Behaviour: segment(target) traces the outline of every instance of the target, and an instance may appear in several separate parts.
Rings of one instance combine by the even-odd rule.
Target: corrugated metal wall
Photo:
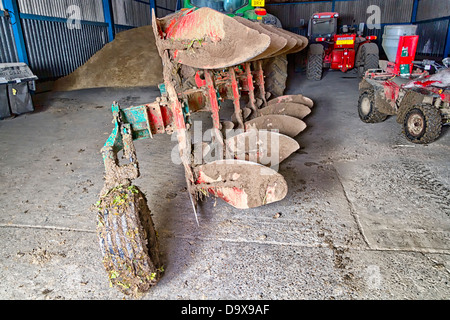
[[[27,15],[21,19],[30,68],[41,79],[52,79],[67,75],[83,64],[94,54],[107,43],[107,27],[99,23],[104,22],[102,0],[18,0],[19,6],[22,15]],[[66,19],[71,16],[75,18],[80,18],[84,22],[77,28],[69,28]],[[79,12],[72,16],[75,12],[68,8],[73,5],[78,6]],[[91,24],[85,22],[93,22]]]
[[[68,8],[73,5],[80,7],[81,20],[101,22],[104,22],[103,8],[101,0],[29,0],[18,0],[19,6],[21,13],[32,14],[43,16],[66,18],[68,17]]]
[[[396,0],[392,1],[380,0],[358,0],[356,4],[355,1],[339,1],[335,3],[335,11],[340,13],[340,23],[345,24],[352,24],[354,19],[358,25],[361,21],[365,23],[372,12],[367,13],[368,7],[374,5],[379,7],[381,12],[381,19],[380,23],[384,24],[395,23],[410,23],[413,7],[413,0]]]
[[[156,0],[156,7],[157,17],[163,17],[172,13],[176,10],[177,4],[177,0]],[[180,0],[182,1],[184,0]]]
[[[350,0],[348,1],[338,1],[334,2],[334,11],[340,12],[340,24],[353,24],[353,19],[357,25],[361,22],[366,22],[371,13],[367,13],[367,8],[373,4],[381,8],[381,19],[380,23],[386,24],[393,23],[401,23],[410,22],[413,8],[413,0]],[[268,12],[278,17],[284,26],[290,28],[294,28],[298,26],[300,19],[309,20],[313,13],[318,12],[325,12],[333,10],[333,1],[321,1],[319,2],[277,3],[269,3],[265,6]]]
[[[17,0],[20,10],[26,49],[30,65],[35,73],[42,79],[51,79],[66,75],[80,66],[108,41],[108,25],[105,21],[102,0]],[[366,31],[379,37],[378,43],[380,44],[384,27],[389,24],[408,23],[415,19],[418,26],[419,41],[418,54],[433,56],[442,56],[445,50],[450,18],[450,1],[434,0],[417,0],[417,16],[413,17],[415,0],[330,0],[314,1],[266,0],[266,10],[279,18],[286,29],[302,34],[306,34],[306,28],[299,28],[301,18],[307,22],[314,12],[335,10],[341,14],[340,24],[348,24],[366,22],[371,13],[367,13],[367,6],[376,4],[381,10],[381,28]],[[112,10],[115,16],[114,25],[116,32],[151,23],[150,0],[112,0]],[[11,25],[2,12],[4,1],[0,0],[0,62],[18,62],[18,56]],[[81,29],[68,29],[66,22],[71,13],[66,12],[71,4],[80,7]],[[157,17],[162,17],[174,11],[177,5],[177,0],[156,0]]]
[[[306,23],[314,12],[324,12],[331,11],[332,6],[330,2],[319,2],[317,3],[310,3],[304,4],[300,3],[290,4],[277,4],[267,5],[266,8],[267,12],[274,15],[281,21],[283,28],[288,28],[293,30],[291,31],[297,31],[301,19],[304,19]],[[304,32],[296,32],[301,34]]]
[[[442,57],[444,53],[449,29],[450,18],[444,18],[450,16],[450,1],[446,0],[420,0],[418,3],[418,8],[416,18],[416,23],[418,26],[417,33],[419,36],[419,41],[417,51],[418,55],[437,57]]]
[[[67,75],[72,72],[87,61],[90,57],[103,47],[107,42],[107,26],[86,25],[82,25],[81,29],[68,29],[65,22],[43,21],[27,19],[22,19],[23,27],[27,52],[28,52],[29,64],[34,73],[41,79],[52,79]]]
[[[113,7],[114,19],[115,24],[126,26],[132,26],[136,27],[151,24],[151,13],[149,5],[149,0],[139,0],[143,2],[124,0],[112,0]]]
[[[16,49],[12,31],[11,25],[7,19],[3,15],[0,10],[0,63],[5,63],[18,62],[17,50]],[[0,7],[2,10],[4,7]]]
[[[306,35],[307,27],[299,28],[300,20],[303,19],[307,22],[314,12],[318,12],[335,11],[340,13],[339,25],[350,24],[357,25],[362,22],[367,23],[367,19],[372,15],[373,11],[367,12],[369,6],[375,5],[380,8],[380,29],[371,29],[365,28],[365,35],[376,35],[378,38],[377,42],[381,49],[382,38],[385,26],[392,24],[409,24],[414,19],[413,15],[414,11],[414,0],[334,0],[313,2],[313,1],[266,0],[266,8],[268,12],[278,17],[282,23],[283,27],[300,34]],[[415,18],[415,22],[418,26],[419,41],[418,54],[438,57],[444,54],[450,18],[450,0],[418,0],[417,15]]]
[[[420,0],[418,3],[417,21],[424,20],[439,18],[444,17],[450,15],[450,1],[446,0]]]
[[[422,23],[418,23],[417,34],[419,37],[417,52],[419,55],[437,57],[442,57],[446,44],[446,36],[449,29],[449,20],[441,20],[437,21]]]

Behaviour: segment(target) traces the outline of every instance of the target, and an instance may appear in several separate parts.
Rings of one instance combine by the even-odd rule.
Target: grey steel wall
[[[413,9],[413,0],[395,0],[391,1],[381,0],[361,0],[357,1],[341,1],[335,2],[335,11],[340,13],[341,18],[340,23],[345,24],[352,24],[353,18],[357,24],[361,22],[366,22],[371,13],[367,13],[367,9],[372,5],[375,5],[379,7],[381,11],[381,19],[380,23],[384,24],[397,23],[410,23]]]
[[[393,24],[408,24],[413,22],[418,25],[419,44],[417,51],[418,55],[423,55],[439,57],[444,54],[449,27],[450,15],[450,0],[417,0],[417,15],[413,17],[415,0],[338,0],[320,1],[316,2],[310,1],[272,0],[266,0],[266,8],[268,12],[278,17],[282,23],[283,27],[300,34],[305,35],[308,29],[299,27],[301,18],[308,21],[314,12],[321,12],[334,11],[339,12],[340,16],[339,24],[358,24],[362,22],[366,23],[372,11],[367,12],[368,7],[372,5],[379,6],[381,13],[380,29],[371,29],[365,28],[365,35],[376,35],[378,39],[377,42],[381,49],[382,38],[385,26]]]
[[[67,75],[72,72],[87,61],[90,57],[103,47],[107,42],[107,26],[85,25],[81,25],[81,29],[68,29],[66,22],[44,21],[28,19],[23,19],[22,22],[29,61],[29,64],[34,73],[41,79],[52,79]]]
[[[450,15],[450,1],[446,0],[420,0],[418,3],[418,10],[416,19],[419,21],[444,17]]]
[[[24,39],[30,67],[39,78],[43,80],[56,78],[67,75],[83,64],[108,42],[108,26],[105,22],[102,0],[17,0],[19,7]],[[112,0],[112,6],[115,31],[118,32],[139,26],[151,24],[150,0]],[[6,18],[0,12],[0,62],[12,62],[18,60],[15,44],[11,27]],[[73,12],[67,9],[73,5],[78,6],[81,20],[80,28],[69,28],[67,24],[67,18],[71,16]],[[2,4],[0,0],[0,8],[3,8]]]
[[[30,65],[34,72],[42,79],[50,79],[66,75],[85,63],[94,53],[102,48],[108,42],[108,33],[103,10],[102,0],[18,0],[26,47]],[[418,24],[419,44],[417,53],[440,57],[444,52],[449,28],[450,12],[450,0],[418,0],[417,15],[413,17],[415,0],[335,0],[312,2],[285,2],[293,0],[279,0],[275,3],[267,3],[271,0],[266,0],[266,10],[280,19],[284,27],[300,34],[306,34],[306,28],[299,28],[300,19],[308,20],[314,12],[335,10],[341,13],[341,23],[346,24],[365,22],[370,14],[366,12],[368,6],[375,4],[381,8],[381,29],[366,30],[368,34],[373,34],[379,37],[378,41],[380,45],[384,27],[390,24],[409,23],[413,20]],[[150,8],[150,0],[112,0],[116,32],[151,23]],[[10,23],[2,14],[3,4],[0,0],[0,62],[18,62],[18,56]],[[65,22],[68,16],[67,9],[70,5],[79,5],[82,22],[81,29],[69,29]],[[156,0],[156,12],[159,17],[169,14],[176,9],[177,0]]]
[[[149,0],[140,0],[141,2],[125,0],[113,0],[112,3],[113,7],[114,19],[115,24],[122,26],[138,27],[146,25],[151,24],[151,13],[149,5]]]
[[[420,23],[422,22],[417,23],[418,26],[417,31],[417,35],[419,35],[419,41],[417,49],[417,53],[420,55],[436,57],[440,57],[443,55],[446,44],[446,39],[447,33],[449,29],[449,19],[444,19],[446,20],[442,20]]]
[[[14,40],[13,35],[9,21],[4,17],[0,10],[0,63],[5,63],[18,62],[18,58]]]
[[[363,22],[365,23],[370,15],[366,9],[371,5],[376,5],[380,7],[381,11],[381,24],[410,22],[413,8],[413,0],[348,0],[346,1],[335,1],[333,6],[333,1],[309,2],[283,3],[269,3],[265,6],[268,12],[277,16],[285,27],[290,28],[294,28],[298,26],[300,19],[307,21],[311,18],[312,14],[316,12],[325,12],[333,10],[340,13],[340,24],[352,24],[354,19],[356,24]]]
[[[19,0],[18,3],[22,17],[21,20],[30,67],[40,79],[53,79],[67,75],[83,64],[94,54],[106,44],[108,39],[106,26],[98,23],[104,22],[102,0]],[[69,28],[66,19],[71,15],[72,11],[68,10],[71,5],[79,6],[79,17],[84,22],[77,28]]]
[[[18,0],[19,7],[22,13],[53,17],[66,18],[68,17],[68,8],[73,5],[78,6],[81,10],[81,20],[101,22],[104,22],[103,8],[101,0]]]
[[[281,21],[283,28],[290,29],[293,31],[296,31],[301,34],[303,32],[297,30],[299,26],[300,20],[303,19],[307,23],[312,14],[316,12],[324,12],[331,11],[332,6],[331,2],[319,2],[317,3],[306,3],[284,4],[271,4],[266,6],[267,12],[274,15]]]
[[[156,0],[156,7],[157,17],[163,17],[172,13],[176,10],[177,4],[177,0]],[[180,0],[182,1],[184,0]]]
[[[418,54],[426,56],[439,57],[443,56],[444,53],[449,30],[450,16],[450,1],[446,0],[420,0],[418,3],[418,8],[416,17],[416,23],[418,26],[417,33],[419,36],[419,41],[417,50]]]

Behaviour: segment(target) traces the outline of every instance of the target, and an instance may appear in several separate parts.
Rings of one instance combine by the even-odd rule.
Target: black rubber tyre
[[[366,71],[370,69],[377,69],[379,66],[379,51],[377,45],[374,43],[366,43],[361,46],[360,51],[361,57],[361,61],[362,65],[359,66],[358,71],[358,76],[363,77]]]
[[[358,113],[361,120],[366,123],[378,123],[383,121],[389,116],[382,113],[376,108],[373,90],[366,90],[360,94],[358,102]]]
[[[103,196],[97,204],[98,209],[97,232],[103,258],[103,263],[110,279],[110,283],[125,294],[137,297],[148,291],[150,287],[156,285],[163,271],[160,264],[159,253],[159,247],[156,233],[146,199],[142,192],[135,186],[121,186],[113,189]]]
[[[272,98],[284,95],[284,92],[286,88],[286,84],[288,75],[287,70],[288,61],[286,55],[280,55],[275,57],[267,59],[263,62],[263,69],[265,77],[265,88],[266,92],[270,92]]]
[[[317,81],[321,80],[322,76],[323,68],[323,46],[319,44],[312,44],[309,49],[307,57],[306,76],[308,80],[313,80]]]
[[[442,128],[442,118],[439,110],[434,106],[427,104],[420,104],[409,107],[406,111],[403,123],[403,132],[406,138],[413,143],[424,144],[433,142],[440,136]]]

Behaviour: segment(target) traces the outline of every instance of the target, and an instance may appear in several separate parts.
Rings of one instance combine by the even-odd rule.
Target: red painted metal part
[[[211,188],[206,188],[208,192],[222,199],[228,203],[238,208],[248,208],[247,195],[245,191],[237,187],[217,187]],[[198,175],[197,179],[195,183],[198,184],[207,183],[207,179],[205,179],[204,174],[201,170]]]
[[[213,124],[213,125],[215,129],[220,129],[219,108],[216,89],[215,90],[214,82],[212,76],[212,72],[209,70],[204,70],[205,81],[207,89],[207,93],[210,106],[212,114]]]
[[[233,97],[233,101],[234,109],[235,116],[238,122],[238,128],[244,129],[243,128],[244,126],[241,112],[240,103],[239,84],[236,78],[236,74],[234,68],[235,67],[230,67],[228,71],[230,77],[231,83],[231,88]]]
[[[164,117],[165,115],[166,119],[164,119],[162,111],[163,106],[162,108],[158,103],[151,103],[153,104],[148,104],[146,105],[147,109],[147,115],[152,134],[156,134],[165,133],[165,129],[167,124],[169,124],[168,114],[164,112]],[[170,116],[170,120],[172,120],[171,118]]]
[[[343,71],[341,72],[345,72],[354,67],[355,59],[355,50],[353,49],[338,49],[340,50],[335,50],[332,52],[331,61],[331,69],[337,69]]]
[[[248,105],[251,110],[256,114],[257,113],[257,109],[255,103],[256,102],[255,97],[254,91],[253,78],[251,70],[251,63],[247,61],[244,65],[245,69],[246,83],[248,89],[249,101]]]
[[[409,72],[412,73],[413,69],[413,61],[415,57],[419,36],[415,35],[413,36],[400,36],[394,68],[392,71],[395,74],[400,74],[400,65],[410,65]],[[402,49],[407,48],[408,55],[402,58]]]
[[[262,62],[263,61],[259,60],[254,63],[255,64],[255,68],[256,82],[258,86],[260,95],[260,97],[263,101],[263,107],[267,106],[266,93],[264,83],[264,74],[262,66]]]

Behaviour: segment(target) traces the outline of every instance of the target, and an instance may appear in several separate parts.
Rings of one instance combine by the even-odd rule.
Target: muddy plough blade
[[[312,100],[302,95],[288,95],[270,99],[270,92],[266,92],[263,59],[269,59],[281,54],[298,52],[306,47],[308,39],[283,30],[249,21],[238,17],[232,18],[208,8],[183,10],[158,20],[152,12],[152,24],[158,50],[163,63],[163,75],[164,83],[160,85],[161,96],[151,103],[123,108],[115,102],[112,106],[114,128],[102,151],[105,168],[105,184],[98,203],[98,235],[106,269],[112,284],[125,293],[136,296],[143,293],[157,283],[163,271],[158,253],[158,241],[145,196],[132,182],[140,175],[134,141],[151,138],[156,134],[176,134],[179,154],[184,170],[187,189],[197,223],[199,223],[195,206],[208,195],[219,198],[238,209],[249,209],[280,201],[287,195],[288,186],[283,176],[277,172],[280,163],[301,147],[295,138],[307,127],[305,120],[313,108]],[[192,116],[193,112],[207,112],[211,114],[211,141],[196,141]],[[221,109],[225,108],[225,99],[232,103],[232,115],[228,120],[221,117]],[[119,163],[118,154],[123,151],[124,164]]]

